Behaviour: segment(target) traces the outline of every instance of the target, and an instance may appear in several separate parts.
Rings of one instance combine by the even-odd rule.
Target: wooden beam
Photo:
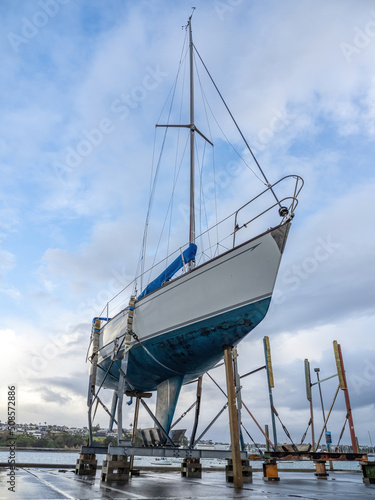
[[[226,375],[226,380],[228,400],[229,421],[233,468],[233,482],[235,488],[243,488],[243,479],[241,458],[240,449],[239,429],[236,399],[236,393],[234,380],[234,376],[232,352],[232,346],[224,347],[224,356]]]
[[[125,395],[129,397],[147,398],[151,398],[152,397],[152,393],[144,393],[133,391],[125,391]]]

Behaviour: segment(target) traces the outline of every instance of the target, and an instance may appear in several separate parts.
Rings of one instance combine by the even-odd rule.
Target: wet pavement
[[[111,482],[103,483],[100,479],[100,471],[97,471],[96,477],[75,476],[73,469],[54,469],[26,468],[16,470],[15,492],[8,491],[9,483],[7,483],[9,470],[4,469],[0,470],[0,500],[42,500],[67,499],[94,500],[98,499],[139,500],[179,499],[194,500],[245,499],[291,500],[296,498],[310,500],[349,500],[375,498],[375,485],[363,484],[361,473],[335,472],[330,474],[328,479],[317,479],[312,472],[279,472],[280,482],[268,483],[263,481],[261,472],[253,472],[253,483],[244,485],[243,490],[235,490],[232,484],[225,482],[225,471],[204,471],[201,479],[189,479],[181,477],[180,472],[169,472],[161,473],[148,471],[142,472],[140,476],[131,478],[128,483]]]

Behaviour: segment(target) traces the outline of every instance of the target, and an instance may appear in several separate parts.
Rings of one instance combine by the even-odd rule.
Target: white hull
[[[190,325],[193,327],[213,318],[222,316],[229,312],[271,297],[288,231],[288,223],[249,241],[170,282],[136,302],[134,312],[133,331],[142,343],[152,340],[162,339],[172,333],[181,331]],[[99,362],[113,355],[114,341],[125,334],[127,323],[127,310],[124,310],[103,327],[101,333]],[[232,340],[228,336],[228,344]]]

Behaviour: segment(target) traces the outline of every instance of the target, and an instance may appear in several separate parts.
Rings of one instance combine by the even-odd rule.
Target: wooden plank
[[[243,479],[241,459],[240,449],[239,430],[237,409],[236,400],[236,395],[234,379],[233,361],[232,356],[232,348],[229,346],[224,349],[224,357],[226,376],[226,380],[228,400],[229,421],[231,442],[233,469],[233,482],[235,488],[243,488]]]

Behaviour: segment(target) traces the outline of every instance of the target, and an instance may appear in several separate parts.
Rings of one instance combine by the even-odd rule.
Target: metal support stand
[[[322,390],[321,383],[319,375],[320,369],[315,367],[314,371],[316,372],[318,384],[320,398],[322,411],[324,425],[324,429],[326,434],[326,441],[327,441],[327,437],[328,429],[327,429],[325,413],[324,406]],[[327,442],[327,449],[328,453],[332,452],[331,451],[330,446]],[[330,460],[329,465],[330,470],[333,470],[333,464]]]
[[[315,448],[315,444],[314,423],[313,406],[312,395],[311,386],[312,388],[311,379],[310,364],[307,358],[304,360],[305,368],[306,393],[307,400],[309,401],[310,411],[310,421],[311,429],[312,447],[313,451]]]
[[[232,348],[231,346],[227,346],[224,350],[224,357],[226,376],[226,380],[228,400],[229,421],[232,453],[233,473],[233,482],[235,488],[243,488],[243,478],[241,462],[239,435],[239,427],[236,400],[236,393],[234,379]]]
[[[114,423],[118,424],[117,423],[115,420],[115,416],[117,407],[118,399],[117,393],[114,390],[113,394],[111,406],[110,417],[109,427],[109,431],[113,432],[113,425]]]
[[[350,401],[343,359],[341,348],[341,345],[334,341],[333,344],[335,356],[336,363],[338,371],[339,379],[340,383],[340,387],[344,392],[345,401],[347,410],[347,416],[349,424],[349,428],[352,444],[353,453],[357,453],[359,452],[355,434],[353,419]]]
[[[100,318],[96,318],[93,326],[92,335],[92,367],[90,372],[87,403],[88,409],[89,440],[89,445],[92,446],[93,445],[92,422],[92,408],[94,400],[96,380],[97,366],[99,345],[100,329],[101,322]]]
[[[190,440],[190,447],[194,447],[195,442],[195,438],[198,425],[200,410],[200,406],[202,390],[202,384],[203,376],[199,376],[197,383],[196,400],[196,404],[195,417],[194,424]]]
[[[126,353],[121,362],[120,374],[117,392],[117,427],[118,425],[117,434],[117,444],[119,445],[122,440],[123,426],[123,416],[122,412],[123,408],[123,400],[125,389],[125,376],[127,369],[128,356]]]
[[[272,389],[274,386],[273,374],[270,347],[269,339],[266,335],[263,340],[265,356],[268,387],[270,404],[271,410],[271,417],[273,432],[274,448],[276,451],[278,450],[277,435],[275,418],[273,400]]]
[[[128,365],[130,344],[131,342],[131,336],[134,314],[135,296],[130,297],[129,305],[127,323],[127,328],[125,336],[125,348],[123,356],[121,361],[120,374],[117,393],[117,398],[118,406],[117,404],[118,424],[117,422],[118,428],[117,444],[119,445],[122,440],[123,422],[122,416],[123,404],[123,400],[125,389],[127,371]]]

